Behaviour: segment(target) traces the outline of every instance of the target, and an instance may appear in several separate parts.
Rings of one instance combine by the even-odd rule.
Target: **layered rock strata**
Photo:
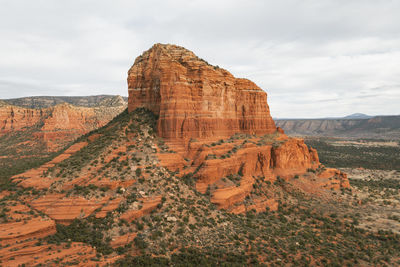
[[[228,137],[238,132],[261,135],[276,132],[275,124],[270,115],[267,100],[267,94],[254,83],[246,79],[238,79],[224,69],[212,66],[197,57],[193,52],[178,46],[157,44],[136,59],[134,64],[128,72],[128,86],[129,94],[128,107],[130,112],[139,107],[144,107],[152,111],[159,116],[158,125],[158,136],[169,139],[181,139],[218,137]]]
[[[20,132],[25,132],[29,131],[29,135],[34,137],[35,143],[44,142],[49,152],[57,151],[78,137],[102,126],[106,124],[113,118],[120,113],[126,108],[126,103],[122,100],[120,105],[95,107],[79,107],[64,103],[52,107],[36,109],[21,107],[7,104],[0,106],[0,136]],[[34,143],[29,145],[35,145]]]
[[[317,169],[320,165],[316,150],[307,147],[302,139],[290,138],[286,136],[281,128],[277,128],[270,114],[267,102],[267,94],[250,80],[236,78],[226,70],[209,64],[187,49],[174,45],[157,44],[137,58],[128,73],[128,88],[129,92],[128,107],[130,113],[137,108],[147,108],[158,116],[157,127],[158,135],[163,138],[174,153],[158,153],[162,165],[174,171],[181,171],[181,175],[193,173],[196,179],[196,189],[204,194],[210,187],[214,189],[212,193],[212,201],[222,208],[237,212],[244,211],[240,204],[251,192],[257,177],[273,182],[279,177],[287,180],[300,176],[308,171]],[[328,178],[337,177],[339,187],[349,187],[346,175],[338,171],[329,177],[321,176],[321,188],[337,188]],[[272,201],[259,200],[255,210],[263,210],[266,205],[273,209],[278,206]],[[220,182],[239,173],[241,177],[239,184]]]

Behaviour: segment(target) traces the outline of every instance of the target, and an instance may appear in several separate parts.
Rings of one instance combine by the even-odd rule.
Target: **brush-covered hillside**
[[[256,177],[251,193],[242,201],[248,209],[239,215],[217,207],[212,201],[213,188],[203,194],[196,191],[194,174],[182,175],[178,172],[172,172],[160,165],[158,154],[175,154],[155,133],[156,117],[149,111],[139,109],[130,114],[125,111],[106,126],[82,137],[74,144],[54,159],[40,168],[14,177],[13,182],[2,187],[0,236],[1,242],[0,259],[3,265],[80,265],[84,266],[112,264],[124,266],[153,264],[166,265],[187,265],[224,264],[235,265],[280,264],[299,265],[330,264],[339,266],[356,263],[383,264],[398,255],[400,236],[386,232],[373,233],[357,228],[356,202],[351,195],[351,190],[333,191],[320,191],[315,195],[299,188],[297,182],[306,179],[312,184],[318,185],[317,175],[323,167],[310,171],[302,176],[287,180],[279,179],[272,183],[261,177]],[[259,212],[251,206],[260,198],[276,199],[276,205]],[[222,179],[229,183],[240,184],[242,177],[240,173]],[[220,143],[251,140],[248,136],[235,136]]]
[[[59,151],[82,135],[107,124],[110,120],[122,112],[127,106],[127,102],[122,96],[105,96],[72,97],[30,97],[11,99],[6,99],[0,102],[0,180],[5,181],[11,176],[15,174],[40,165],[49,160]]]

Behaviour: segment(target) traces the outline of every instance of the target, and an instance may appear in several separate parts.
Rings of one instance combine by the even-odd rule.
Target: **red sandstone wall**
[[[98,128],[108,123],[114,117],[124,110],[126,106],[108,107],[79,107],[67,104],[61,104],[53,107],[40,109],[32,109],[9,105],[0,107],[0,136],[11,132],[24,131],[31,127],[35,127],[33,134],[35,137],[45,141],[50,151],[55,151],[61,148],[78,137],[90,131]]]
[[[146,107],[159,116],[158,125],[158,134],[166,139],[221,137],[226,137],[238,132],[253,134],[261,134],[272,133],[276,131],[276,126],[270,115],[267,100],[267,94],[252,82],[246,79],[237,79],[226,70],[214,67],[201,60],[188,50],[178,46],[157,44],[136,59],[135,63],[128,72],[129,99],[128,106],[130,112],[139,107]]]

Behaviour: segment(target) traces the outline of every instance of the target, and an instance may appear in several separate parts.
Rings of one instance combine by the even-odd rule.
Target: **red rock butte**
[[[324,169],[320,164],[316,150],[306,146],[303,140],[286,136],[281,128],[277,128],[270,114],[267,102],[267,94],[250,80],[236,78],[230,73],[199,58],[192,52],[182,47],[174,45],[156,44],[137,58],[128,73],[128,85],[129,91],[128,108],[131,113],[137,108],[144,107],[158,115],[157,127],[158,135],[165,140],[174,153],[158,153],[158,157],[163,166],[182,175],[192,173],[196,179],[196,189],[203,194],[209,188],[218,188],[212,192],[211,201],[221,208],[240,213],[246,210],[241,202],[250,194],[257,175],[273,183],[278,177],[288,180],[296,177],[307,176],[307,170],[321,168],[318,177],[318,185],[309,185],[310,178],[300,178],[296,183],[298,187],[326,189],[345,187],[349,186],[346,175],[335,169]],[[221,182],[224,178],[241,172],[242,178],[239,186]],[[266,204],[275,210],[277,206],[272,197],[269,204],[262,200],[255,210],[263,210]],[[211,140],[220,140],[213,144]]]
[[[267,99],[267,94],[254,83],[246,79],[235,78],[232,74],[221,68],[209,64],[198,57],[192,52],[182,47],[174,45],[155,44],[152,48],[137,57],[134,64],[128,72],[128,86],[129,94],[128,107],[130,112],[140,107],[145,107],[159,116],[158,123],[158,136],[168,139],[181,139],[219,137],[229,137],[238,132],[259,135],[274,133],[277,129],[273,120],[270,115]]]

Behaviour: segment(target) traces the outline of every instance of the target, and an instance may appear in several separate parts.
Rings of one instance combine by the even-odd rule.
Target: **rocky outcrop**
[[[141,107],[149,109],[159,116],[158,123],[158,136],[169,139],[181,139],[217,137],[228,137],[238,132],[261,135],[276,132],[276,127],[270,115],[267,100],[267,94],[254,83],[246,79],[238,79],[224,69],[210,65],[196,56],[193,52],[179,46],[157,44],[137,58],[128,73],[129,112]]]
[[[19,200],[15,200],[12,198],[2,201],[2,205],[8,209],[3,210],[2,223],[0,223],[0,261],[3,266],[30,266],[43,265],[50,266],[55,265],[56,261],[62,258],[66,261],[72,260],[78,258],[82,260],[87,257],[87,259],[96,255],[95,250],[90,246],[80,243],[73,242],[69,249],[61,245],[52,245],[43,243],[45,237],[56,233],[56,222],[42,213],[37,212],[31,205],[22,204]],[[85,257],[82,256],[81,252],[85,252]],[[23,201],[23,196],[19,198]],[[6,217],[8,221],[3,221]]]
[[[85,218],[91,214],[97,209],[102,207],[102,206],[106,201],[106,199],[92,200],[88,200],[82,197],[66,197],[62,194],[49,194],[47,195],[35,200],[30,203],[33,208],[40,211],[44,213],[56,222],[63,224],[68,224],[76,218]]]
[[[27,239],[30,237],[37,237],[46,236],[49,234],[55,233],[55,223],[53,220],[37,219],[33,219],[24,223],[23,221],[6,223],[4,224],[0,224],[0,240],[4,243],[6,243],[17,240],[15,239],[22,240]]]
[[[1,248],[0,251],[0,259],[5,265],[3,266],[56,266],[61,264],[66,265],[71,265],[71,262],[75,262],[74,266],[97,266],[94,264],[88,264],[89,259],[96,256],[96,250],[92,247],[79,242],[72,242],[69,248],[62,245],[57,246],[53,245],[38,245],[39,241],[28,241],[23,243]],[[107,260],[103,261],[107,263]]]
[[[39,167],[40,168],[31,169],[21,174],[16,175],[11,178],[14,182],[20,184],[18,185],[26,188],[31,187],[41,189],[48,188],[51,184],[58,180],[58,178],[54,178],[44,177],[44,175],[48,170],[69,157],[84,147],[89,143],[85,142],[79,142],[74,144],[67,149],[61,154],[56,157],[50,161]]]
[[[304,173],[309,169],[316,169],[320,164],[316,150],[307,147],[302,139],[290,138],[286,136],[281,128],[276,126],[270,115],[266,93],[251,81],[236,78],[226,70],[211,65],[199,58],[192,52],[179,46],[157,44],[137,58],[128,73],[128,85],[129,91],[128,108],[131,112],[137,108],[145,107],[158,116],[157,127],[159,136],[164,138],[170,148],[177,153],[158,153],[162,165],[174,171],[185,169],[184,174],[192,172],[196,179],[196,189],[204,194],[210,187],[214,188],[211,200],[220,207],[237,212],[245,209],[239,206],[233,207],[236,203],[240,203],[251,193],[256,176],[264,177],[264,180],[274,181],[279,177],[287,180]],[[232,184],[232,179],[227,179],[231,182],[220,182],[240,173],[239,184]],[[266,200],[260,200],[253,207],[261,210]],[[234,138],[239,133],[243,136]],[[342,182],[344,187],[349,183]]]
[[[65,103],[60,104],[46,108],[35,109],[5,104],[0,107],[0,136],[19,132],[23,133],[26,132],[36,140],[29,145],[34,145],[43,141],[46,147],[49,152],[56,151],[60,149],[78,137],[88,132],[98,128],[104,125],[126,108],[126,104],[122,99],[120,104],[114,102],[94,107],[80,107]]]
[[[268,207],[273,211],[277,207],[274,199],[259,199],[253,204],[246,206],[242,204],[246,197],[252,194],[256,180],[272,183],[279,179],[297,183],[300,176],[307,174],[304,179],[307,183],[306,187],[304,182],[297,187],[309,193],[312,188],[312,193],[331,189],[350,188],[346,174],[334,169],[323,169],[319,162],[318,155],[315,149],[307,147],[302,139],[292,138],[280,133],[258,137],[240,136],[218,141],[193,141],[186,145],[175,142],[168,142],[169,148],[177,153],[159,153],[160,160],[163,165],[173,171],[180,171],[181,175],[193,174],[196,181],[196,190],[204,194],[211,189],[211,201],[219,207],[235,213],[243,212],[252,208],[261,211]]]
[[[46,115],[43,110],[30,109],[22,108],[15,106],[8,105],[0,106],[0,135],[13,131],[17,131],[29,127],[31,127],[39,123]]]
[[[138,209],[131,209],[121,215],[121,218],[126,220],[128,221],[132,221],[150,213],[153,210],[157,208],[157,207],[161,202],[161,196],[156,196],[152,198],[148,198],[138,199],[144,202],[142,203],[142,207]]]

